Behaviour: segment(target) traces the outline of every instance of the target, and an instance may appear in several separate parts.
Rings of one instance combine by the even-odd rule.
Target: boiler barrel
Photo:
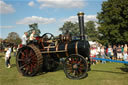
[[[61,43],[56,46],[53,44],[49,45],[46,49],[47,50],[41,53],[46,53],[52,56],[53,54],[60,58],[65,57],[67,57],[72,54],[79,54],[85,57],[89,57],[90,52],[89,51],[89,47],[90,49],[88,41],[84,40],[80,41],[73,41],[69,43]]]

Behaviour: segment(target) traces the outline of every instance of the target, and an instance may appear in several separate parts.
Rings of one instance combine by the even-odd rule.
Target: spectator
[[[124,46],[122,44],[121,47],[122,57],[124,54]]]
[[[98,45],[96,48],[96,58],[99,58],[100,48]],[[98,60],[96,60],[97,65],[98,64]]]
[[[117,58],[117,48],[115,44],[113,47],[113,59],[116,60]]]
[[[92,47],[91,48],[91,53],[90,51],[91,54],[90,55],[92,63],[94,66],[96,64],[96,60],[91,58],[97,57],[96,56],[96,48]]]
[[[22,37],[22,44],[23,46],[27,44],[27,33],[26,31]]]
[[[124,61],[128,61],[128,54],[126,53],[124,53],[124,59],[123,57]]]
[[[124,52],[127,53],[128,52],[128,48],[126,43],[124,47]]]
[[[35,31],[34,29],[32,33],[30,36],[30,41],[32,41],[36,38],[34,36],[36,32]]]
[[[4,50],[5,55],[8,49],[6,46],[4,49]]]
[[[22,46],[22,44],[19,44],[17,48],[17,52]]]
[[[111,60],[112,59],[112,55],[113,51],[111,47],[111,45],[109,45],[108,48],[108,56]]]
[[[10,44],[8,48],[9,52],[10,50],[9,62],[10,67],[11,66],[10,62],[12,49],[11,48]]]
[[[122,62],[122,51],[120,50],[122,50],[120,46],[121,45],[118,45],[117,52],[117,60],[121,60]]]
[[[12,50],[10,45],[9,44],[8,49],[10,52],[11,54]]]
[[[105,59],[105,50],[103,45],[101,48],[100,54],[101,52],[102,59]],[[106,61],[102,60],[102,64],[105,63],[106,63]]]
[[[13,47],[14,57],[16,57],[16,54],[17,50],[16,46]]]
[[[127,44],[125,44],[124,49],[124,60],[127,60],[128,58],[128,53],[127,55],[128,49]]]
[[[11,66],[10,62],[10,58],[11,54],[9,48],[8,48],[5,55],[5,63],[7,68],[10,68]]]
[[[108,57],[108,47],[105,47],[105,52]]]

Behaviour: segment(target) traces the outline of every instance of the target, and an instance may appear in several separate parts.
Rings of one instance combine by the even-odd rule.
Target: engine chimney
[[[80,32],[80,39],[83,40],[85,39],[84,30],[84,13],[82,12],[80,12],[76,15],[78,15],[79,24]]]

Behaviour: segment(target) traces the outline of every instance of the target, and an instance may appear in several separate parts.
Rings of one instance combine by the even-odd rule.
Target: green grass
[[[102,64],[92,65],[92,71],[88,72],[88,77],[80,80],[73,80],[66,78],[66,77],[62,69],[58,70],[59,71],[51,72],[47,73],[32,77],[25,77],[20,74],[17,70],[15,62],[15,57],[12,56],[11,61],[12,67],[9,69],[5,67],[4,54],[2,53],[0,53],[0,85],[128,85],[128,72],[124,72],[127,70],[124,64],[118,63],[110,63]]]

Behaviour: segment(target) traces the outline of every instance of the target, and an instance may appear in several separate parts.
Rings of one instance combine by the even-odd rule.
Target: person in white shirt
[[[7,49],[7,51],[5,55],[5,61],[6,67],[10,68],[11,67],[10,62],[10,56],[11,54],[9,49]]]
[[[98,45],[96,48],[96,58],[99,58],[100,51],[100,47]],[[98,63],[99,62],[101,61],[97,60],[96,60],[97,65]]]
[[[26,45],[27,43],[27,33],[26,31],[22,37],[22,45]]]
[[[12,51],[11,46],[9,46],[8,49],[10,52],[11,54]]]
[[[124,58],[123,56],[124,60],[124,61],[128,61],[128,48],[127,44],[125,44],[124,49]]]
[[[34,36],[36,32],[35,31],[34,29],[32,33],[30,36],[30,41],[34,40],[36,38]]]

